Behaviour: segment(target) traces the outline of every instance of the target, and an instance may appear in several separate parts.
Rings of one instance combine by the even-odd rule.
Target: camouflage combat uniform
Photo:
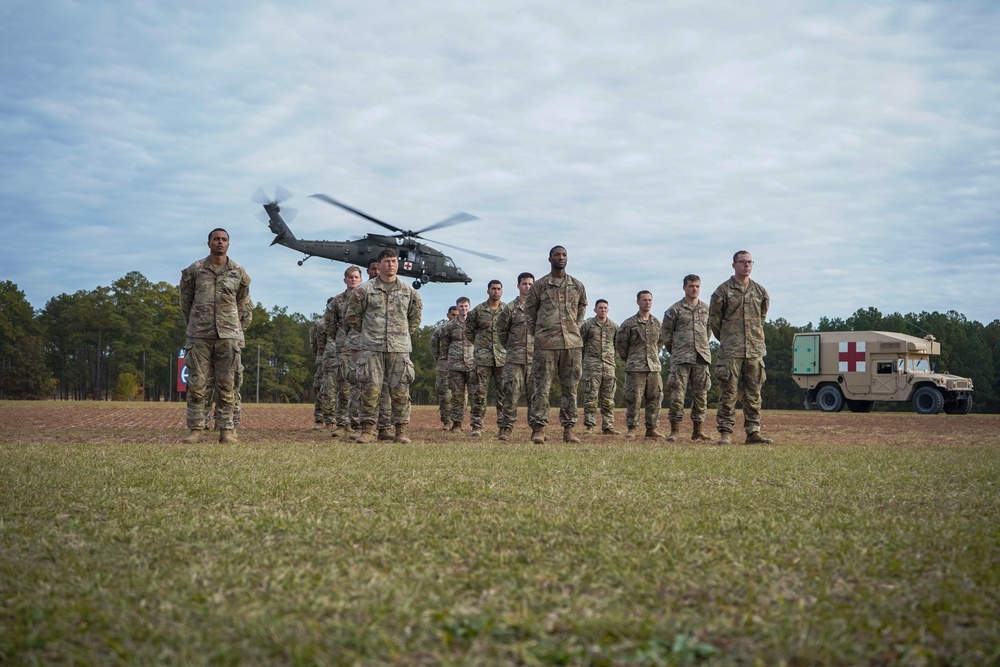
[[[443,424],[451,425],[451,403],[452,395],[449,380],[447,351],[442,355],[440,343],[440,336],[447,321],[437,327],[431,335],[430,344],[431,355],[435,362],[435,390],[438,400],[440,419]]]
[[[451,391],[451,405],[450,418],[453,424],[461,424],[464,418],[467,402],[471,404],[475,388],[476,376],[474,354],[474,345],[465,337],[465,323],[457,318],[443,325],[439,340],[439,354],[447,356],[448,362],[448,373]],[[477,426],[473,421],[473,427]],[[483,424],[479,423],[479,429]]]
[[[339,387],[337,376],[338,353],[336,341],[336,331],[326,328],[325,315],[320,319],[324,330],[325,342],[321,351],[322,380],[320,390],[320,401],[324,424],[329,426],[336,424],[336,415]],[[327,300],[327,305],[333,301],[333,297]]]
[[[711,331],[720,342],[715,373],[721,387],[717,415],[717,428],[720,433],[731,433],[735,425],[735,406],[738,384],[742,381],[744,428],[747,434],[760,433],[761,388],[766,379],[764,360],[766,353],[763,327],[769,307],[769,296],[766,290],[752,279],[743,287],[732,277],[716,289],[711,298],[709,324]]]
[[[383,383],[387,386],[391,404],[391,423],[395,425],[409,424],[410,410],[409,384],[414,380],[415,372],[410,356],[412,349],[411,334],[419,328],[422,314],[422,302],[416,289],[398,279],[390,283],[377,278],[358,287],[348,301],[346,318],[352,328],[360,333],[359,341],[361,352],[355,372],[361,384],[361,427],[377,424],[380,397],[384,392]]]
[[[502,378],[506,357],[506,351],[499,338],[498,321],[508,307],[501,301],[495,309],[490,307],[488,301],[478,305],[468,313],[465,325],[465,336],[474,346],[475,371],[477,375],[472,404],[472,422],[482,426],[485,415],[488,390],[492,381],[496,394],[496,402],[497,424],[499,428],[505,427],[502,414],[503,392]]]
[[[206,388],[206,395],[208,399],[208,404],[205,411],[205,423],[204,430],[210,430],[210,416],[213,412],[217,428],[221,418],[218,405],[218,397],[215,388],[215,381],[214,376],[209,376]],[[233,428],[238,427],[241,422],[241,390],[245,374],[241,355],[241,361],[237,366],[234,376],[235,392],[235,403],[232,416]],[[248,297],[244,306],[241,311],[240,321],[242,329],[238,344],[241,351],[245,348],[245,333],[252,322],[253,316],[253,301]]]
[[[360,389],[353,371],[357,363],[359,351],[359,334],[351,329],[345,317],[347,306],[352,290],[345,290],[328,302],[324,317],[326,329],[335,333],[336,354],[333,391],[335,404],[334,412],[336,424],[342,427],[356,429],[360,427]]]
[[[604,431],[612,431],[614,424],[614,407],[616,388],[615,336],[618,330],[617,324],[608,317],[603,323],[594,316],[584,322],[580,329],[581,337],[583,341],[583,362],[582,385],[584,397],[584,424],[590,428],[596,426],[598,409],[601,413]]]
[[[323,318],[317,318],[310,327],[310,347],[315,356],[316,369],[314,375],[312,389],[314,397],[314,423],[318,425],[329,425],[332,421],[332,414],[326,414],[323,391],[324,377],[324,368],[323,359],[328,337]]]
[[[509,308],[501,314],[497,324],[499,338],[506,351],[506,358],[502,381],[504,389],[502,407],[503,421],[507,428],[513,428],[517,420],[517,409],[522,391],[527,392],[527,397],[530,401],[530,393],[533,386],[531,371],[535,338],[529,333],[525,313],[524,303],[516,298],[507,304]]]
[[[660,344],[670,355],[670,368],[667,381],[667,389],[669,393],[669,418],[672,423],[683,420],[685,395],[689,382],[692,390],[691,420],[696,423],[701,423],[706,419],[707,393],[711,386],[710,368],[711,362],[711,352],[709,346],[709,306],[702,300],[695,306],[691,306],[684,298],[665,311],[660,336]]]
[[[562,393],[559,416],[563,428],[572,428],[578,420],[577,389],[582,373],[582,342],[579,329],[584,320],[587,304],[585,286],[567,273],[561,278],[554,278],[550,273],[535,282],[526,298],[525,311],[529,329],[534,337],[534,352],[532,370],[534,385],[529,408],[529,423],[533,429],[542,428],[549,422],[549,395],[553,378],[558,379]]]
[[[209,400],[208,379],[214,377],[218,409],[217,428],[221,430],[233,429],[233,416],[237,400],[237,383],[241,374],[241,344],[244,339],[242,322],[248,311],[250,277],[242,266],[228,258],[225,265],[216,268],[207,257],[193,263],[182,271],[179,289],[182,313],[186,322],[185,363],[189,372],[187,390],[187,427],[193,431],[205,428]]]
[[[658,427],[662,396],[662,387],[661,366],[659,358],[659,339],[661,326],[660,321],[651,314],[645,322],[636,314],[624,321],[620,326],[616,336],[615,347],[620,358],[625,361],[625,379],[624,398],[626,406],[626,425],[631,428],[638,426],[640,405],[645,401],[645,426],[648,432]]]

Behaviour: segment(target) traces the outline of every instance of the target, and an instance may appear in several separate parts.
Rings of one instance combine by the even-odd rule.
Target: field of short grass
[[[597,437],[580,445],[504,443],[433,432],[434,411],[417,409],[424,424],[411,445],[346,445],[310,431],[308,406],[285,407],[302,426],[241,433],[241,444],[174,444],[183,432],[161,414],[177,406],[135,408],[158,416],[155,425],[108,426],[81,416],[119,408],[72,406],[79,421],[65,425],[27,414],[47,404],[3,404],[0,415],[0,664],[558,664],[619,665],[748,664],[1000,664],[1000,416],[764,414],[780,444],[769,446],[652,445]]]

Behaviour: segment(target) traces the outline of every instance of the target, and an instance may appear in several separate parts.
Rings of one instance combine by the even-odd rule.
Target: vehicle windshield
[[[446,267],[448,267],[453,268],[455,265],[453,261],[450,257],[446,256],[444,258],[444,263]]]
[[[901,358],[897,359],[897,367],[900,372],[903,372],[905,362],[905,368],[907,372],[930,372],[930,363],[928,358],[924,357],[909,357],[905,359]]]

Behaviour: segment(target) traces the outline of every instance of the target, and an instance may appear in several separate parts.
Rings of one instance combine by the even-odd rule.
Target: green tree
[[[0,286],[0,398],[23,399],[44,398],[47,394],[51,375],[44,362],[44,331],[35,318],[34,311],[23,292],[11,281],[1,281]]]

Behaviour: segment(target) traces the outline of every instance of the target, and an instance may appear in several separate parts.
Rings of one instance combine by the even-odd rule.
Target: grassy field
[[[0,664],[587,664],[592,665],[791,664],[1000,665],[1000,415],[976,415],[765,413],[765,424],[780,443],[772,446],[660,445],[597,437],[578,445],[529,445],[523,432],[510,444],[435,432],[433,410],[417,409],[414,444],[346,445],[309,430],[310,406],[249,406],[241,443],[182,445],[177,405],[2,403],[0,415]]]

